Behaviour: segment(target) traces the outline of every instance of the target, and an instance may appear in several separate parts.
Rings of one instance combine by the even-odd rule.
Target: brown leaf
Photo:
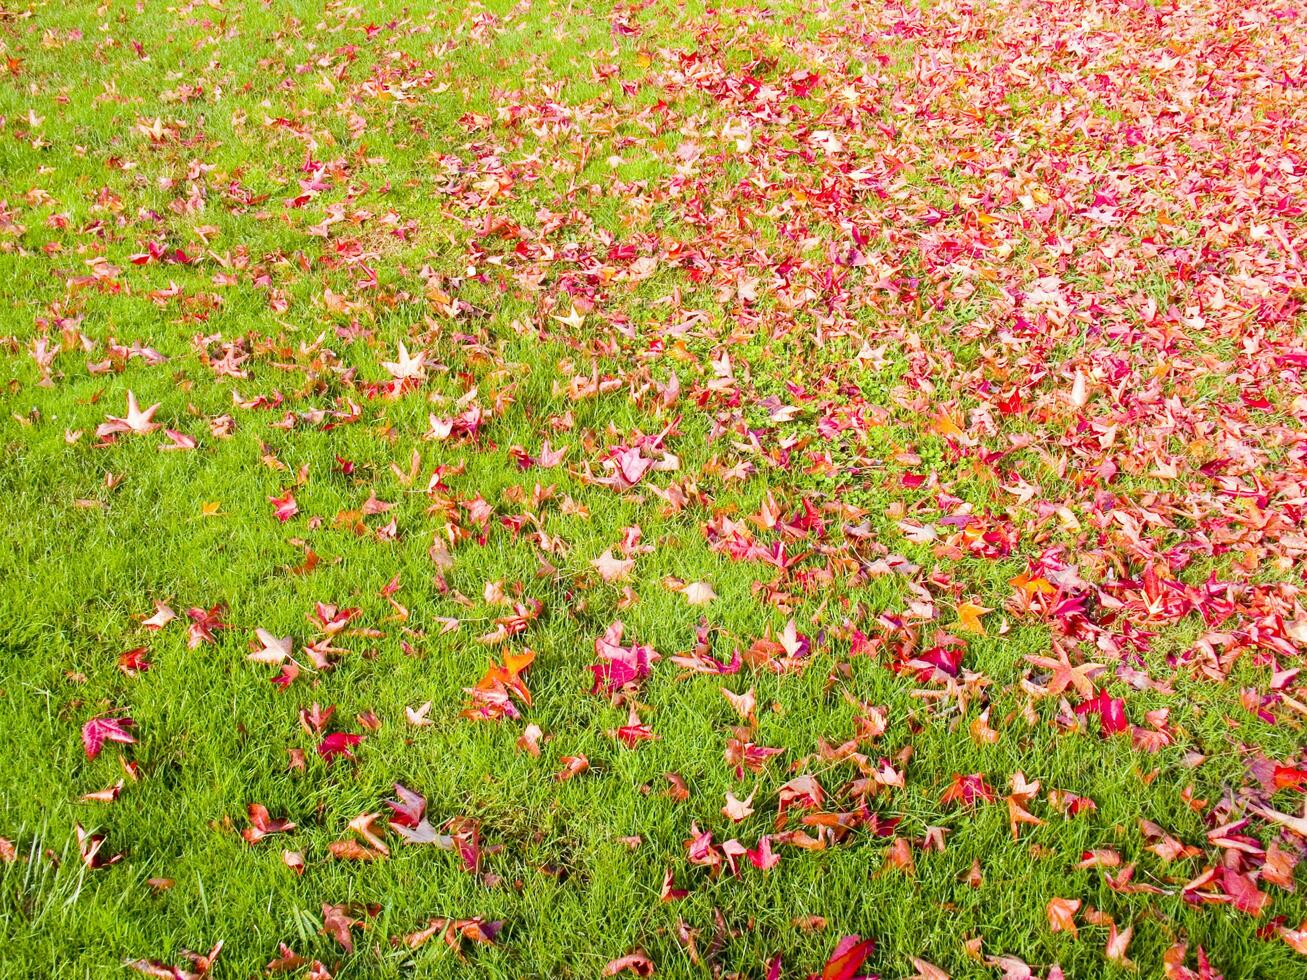
[[[905,838],[895,837],[887,850],[884,862],[884,868],[902,871],[908,878],[915,877],[915,864],[910,843]]]
[[[348,953],[353,952],[353,938],[350,931],[355,927],[362,924],[360,920],[354,918],[347,906],[326,904],[322,905],[323,924],[321,933],[330,936]]]
[[[339,860],[358,861],[362,862],[375,860],[383,856],[377,852],[369,849],[351,839],[344,839],[329,843],[328,848],[333,857]]]
[[[602,975],[606,977],[611,977],[624,972],[629,972],[639,977],[649,977],[655,974],[655,965],[643,951],[637,950],[627,955],[611,961],[603,968]]]

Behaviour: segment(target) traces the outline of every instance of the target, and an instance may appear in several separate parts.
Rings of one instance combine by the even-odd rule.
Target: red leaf
[[[1074,710],[1076,714],[1095,714],[1099,716],[1101,734],[1105,737],[1126,731],[1130,727],[1126,717],[1124,700],[1111,698],[1104,689],[1100,689],[1095,697],[1077,705]]]
[[[821,975],[821,980],[853,980],[864,962],[871,954],[875,947],[874,941],[870,939],[863,940],[857,934],[842,938],[825,966]]]
[[[972,806],[977,802],[992,803],[995,799],[994,792],[985,780],[983,774],[974,773],[969,775],[959,775],[954,777],[953,781],[941,797],[941,804],[956,803],[966,806]]]
[[[82,729],[82,741],[87,758],[93,760],[100,754],[106,742],[115,742],[123,744],[131,744],[137,741],[127,730],[135,724],[131,717],[124,717],[111,718],[94,718],[86,722]]]
[[[317,751],[321,758],[330,763],[335,757],[340,756],[353,760],[355,756],[348,750],[357,745],[363,740],[364,736],[356,734],[337,732],[333,732],[325,737],[318,746]]]

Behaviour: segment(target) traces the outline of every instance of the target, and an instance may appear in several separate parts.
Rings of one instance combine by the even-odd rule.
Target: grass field
[[[0,15],[0,976],[591,977],[1298,977],[1307,975],[1307,609],[1307,17],[1289,0],[705,3],[19,3]]]

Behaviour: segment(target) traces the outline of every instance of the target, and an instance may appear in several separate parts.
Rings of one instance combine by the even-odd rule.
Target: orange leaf
[[[985,630],[980,618],[992,609],[966,601],[957,606],[957,620],[954,627],[961,631],[973,632],[979,635],[985,635]]]
[[[1068,932],[1074,937],[1078,937],[1078,931],[1074,918],[1082,903],[1079,899],[1054,898],[1048,904],[1046,909],[1051,932]]]

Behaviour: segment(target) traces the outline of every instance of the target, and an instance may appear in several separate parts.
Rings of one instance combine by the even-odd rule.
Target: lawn
[[[482,977],[1287,978],[1307,975],[1307,278],[1307,15],[1290,0],[567,3],[17,2],[0,20],[0,977]]]

